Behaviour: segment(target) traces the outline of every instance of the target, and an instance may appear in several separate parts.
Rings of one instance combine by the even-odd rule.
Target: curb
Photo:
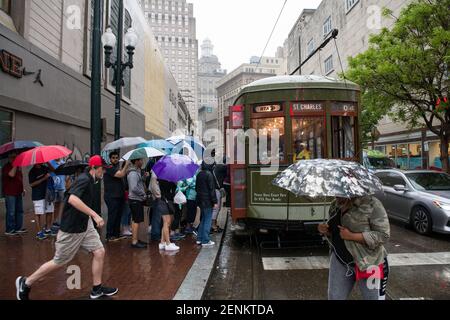
[[[226,232],[226,228],[228,223],[228,208],[224,213],[220,214],[218,224],[224,226],[224,231],[220,234],[215,234],[211,236],[211,240],[217,244],[212,248],[202,248],[183,282],[172,300],[201,300],[216,262],[218,256],[221,251],[221,249]]]

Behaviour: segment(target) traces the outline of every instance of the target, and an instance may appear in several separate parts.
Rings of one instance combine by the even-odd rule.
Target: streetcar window
[[[355,157],[355,119],[351,117],[332,116],[332,152],[333,158],[340,159],[349,159]]]
[[[303,118],[295,118],[292,120],[293,136],[293,154],[294,152],[293,161],[294,163],[300,160],[319,159],[323,158],[324,150],[323,140],[324,142],[323,117],[305,117]]]
[[[252,128],[256,130],[257,138],[257,156],[258,162],[262,162],[265,163],[269,160],[274,158],[278,156],[279,161],[284,161],[285,157],[285,145],[284,141],[285,137],[285,119],[282,117],[275,118],[268,118],[252,119]],[[272,150],[272,142],[271,144],[272,135],[279,136],[279,145],[278,150]],[[260,142],[262,139],[266,139],[267,143],[266,142],[267,148],[263,148],[266,150],[260,150]]]

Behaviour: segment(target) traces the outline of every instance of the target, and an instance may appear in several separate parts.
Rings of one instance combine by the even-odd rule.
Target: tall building
[[[218,57],[213,54],[214,47],[210,39],[205,39],[201,47],[201,58],[199,59],[198,76],[199,108],[199,124],[201,124],[202,130],[202,136],[205,131],[211,129],[218,129],[218,104],[216,88],[217,82],[226,75],[226,70],[222,70]]]
[[[182,95],[187,105],[193,121],[197,124],[198,116],[198,92],[197,88],[198,72],[198,42],[196,38],[196,20],[194,17],[193,4],[187,3],[186,0],[141,0],[141,4],[148,22],[157,40],[166,63],[169,67],[182,91]]]
[[[396,1],[386,0],[349,0],[343,1],[323,0],[316,10],[304,10],[290,32],[289,37],[288,71],[292,72],[299,64],[299,46],[303,62],[327,37],[335,27],[339,32],[335,46],[332,42],[309,60],[302,68],[302,74],[320,74],[335,77],[342,71],[339,58],[340,55],[344,72],[348,67],[348,58],[368,50],[370,35],[378,33],[384,28],[390,28],[395,23],[395,19],[381,15],[384,7],[390,9],[395,17],[399,16],[402,9],[406,7],[413,0],[400,0]],[[375,144],[375,148],[393,158],[401,168],[410,169],[434,167],[440,167],[440,145],[439,138],[433,133],[422,126],[416,129],[410,130],[406,124],[393,122],[387,115],[379,123],[377,127],[381,134],[380,138]]]
[[[233,105],[242,88],[248,84],[261,79],[285,74],[284,60],[281,50],[278,50],[276,57],[251,57],[250,59],[250,63],[243,64],[225,76],[217,83],[218,109],[218,128],[221,133],[224,133],[224,120],[229,114],[229,107]],[[223,140],[220,143],[220,151],[223,151]]]

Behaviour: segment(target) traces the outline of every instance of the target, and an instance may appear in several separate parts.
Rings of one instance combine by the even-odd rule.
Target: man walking
[[[111,164],[111,166],[107,167],[104,178],[104,199],[108,209],[107,231],[106,236],[107,241],[116,241],[120,239],[120,234],[121,220],[124,204],[125,206],[125,188],[123,179],[127,173],[129,162],[127,161],[122,169],[121,169],[119,164],[120,156],[118,152],[111,152],[109,156]]]
[[[54,183],[55,192],[54,211],[54,217],[53,222],[52,231],[56,231],[59,230],[60,224],[60,220],[64,204],[64,195],[66,190],[65,186],[66,182],[66,175],[57,175],[53,173],[51,175],[53,179]],[[60,166],[65,164],[65,161],[62,159],[57,159],[56,161],[52,161],[51,164],[56,170]]]
[[[61,227],[55,245],[55,255],[53,259],[43,265],[29,277],[20,276],[16,280],[17,300],[28,300],[30,291],[34,283],[67,264],[72,260],[81,247],[82,248],[93,254],[92,270],[93,274],[93,288],[90,294],[90,299],[97,299],[103,296],[113,296],[118,292],[118,288],[110,288],[102,286],[102,277],[105,252],[103,245],[92,221],[92,218],[100,229],[105,224],[100,215],[91,209],[94,198],[94,186],[103,178],[104,166],[101,156],[94,156],[90,158],[88,171],[80,175],[71,187],[65,200],[65,204],[61,222]]]
[[[26,233],[28,231],[23,228],[23,216],[24,212],[23,207],[23,198],[22,196],[24,192],[23,177],[21,169],[17,167],[13,167],[12,164],[17,155],[14,151],[8,155],[8,162],[2,169],[2,180],[3,192],[5,196],[6,214],[5,235],[9,236]]]

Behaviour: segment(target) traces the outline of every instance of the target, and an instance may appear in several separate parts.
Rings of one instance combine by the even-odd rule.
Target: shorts
[[[86,232],[77,234],[75,233],[67,233],[59,231],[57,236],[57,240],[55,244],[55,255],[53,259],[54,263],[58,265],[64,265],[70,262],[74,257],[79,250],[81,248],[91,253],[98,250],[103,248],[103,245],[101,241],[98,233],[93,224],[92,219],[89,219],[88,226]]]
[[[131,212],[132,220],[135,223],[140,223],[144,222],[144,209],[143,202],[141,201],[133,200],[129,199],[129,204]]]
[[[41,199],[43,200],[33,201],[34,209],[34,211],[36,215],[42,215],[46,213],[53,213],[54,211],[54,204],[52,203],[48,203],[45,199]]]
[[[64,202],[65,196],[65,191],[57,191],[59,190],[55,191],[55,199],[54,203],[59,203]]]
[[[157,199],[156,201],[155,199],[153,210],[155,210],[159,215],[164,216],[171,215],[168,205],[165,201],[161,199]]]

